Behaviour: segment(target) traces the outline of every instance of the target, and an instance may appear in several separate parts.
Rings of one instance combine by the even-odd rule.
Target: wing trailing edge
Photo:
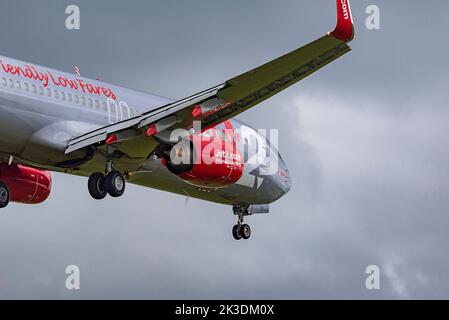
[[[65,151],[66,154],[90,145],[97,146],[104,145],[109,136],[133,128],[137,136],[145,133],[149,128],[168,117],[176,116],[177,121],[169,130],[180,128],[187,129],[193,128],[193,121],[200,121],[203,128],[211,127],[232,118],[278,93],[322,68],[351,50],[348,44],[354,37],[354,27],[350,7],[349,0],[336,0],[337,8],[337,25],[333,31],[310,43],[274,60],[231,79],[222,84],[189,97],[148,112],[137,117],[101,128],[70,140]],[[122,145],[128,141],[121,141]]]

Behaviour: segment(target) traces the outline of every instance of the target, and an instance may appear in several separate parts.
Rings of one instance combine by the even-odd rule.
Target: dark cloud
[[[393,298],[448,298],[449,288],[446,276],[449,263],[446,252],[448,218],[448,120],[446,83],[449,66],[446,61],[447,1],[436,1],[431,5],[415,1],[375,1],[381,8],[381,31],[369,31],[364,28],[365,7],[373,1],[352,1],[352,7],[357,26],[357,36],[351,53],[283,93],[239,117],[258,128],[280,128],[280,148],[293,176],[293,187],[289,194],[274,204],[270,215],[249,218],[254,233],[251,241],[235,242],[229,232],[235,221],[230,208],[193,199],[186,204],[183,197],[131,185],[124,198],[97,202],[88,198],[85,179],[55,174],[52,198],[40,206],[11,205],[0,214],[0,298]],[[81,31],[68,32],[64,27],[64,9],[71,1],[2,1],[0,15],[1,54],[69,71],[77,64],[85,75],[170,97],[181,97],[211,86],[308,42],[332,28],[334,20],[334,1],[199,1],[87,1],[76,1],[82,11]],[[65,267],[71,263],[81,267],[81,291],[74,292],[65,290]],[[365,267],[372,264],[381,267],[381,291],[365,290]]]

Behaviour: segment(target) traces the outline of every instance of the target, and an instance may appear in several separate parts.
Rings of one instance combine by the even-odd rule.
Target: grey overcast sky
[[[184,197],[130,185],[124,198],[95,202],[87,194],[86,179],[55,174],[53,193],[46,203],[36,206],[12,205],[0,213],[0,298],[55,298],[59,299],[100,298],[258,299],[263,298],[449,298],[449,254],[447,249],[449,222],[449,72],[447,31],[449,27],[449,2],[445,0],[421,1],[386,1],[364,0],[351,2],[357,32],[352,52],[312,76],[239,117],[257,128],[280,128],[280,150],[293,176],[293,187],[289,194],[274,204],[269,215],[248,218],[254,233],[249,241],[235,242],[230,231],[235,219],[228,207],[192,199],[186,204]],[[67,71],[79,64],[83,75],[174,98],[180,98],[216,84],[309,42],[333,28],[335,21],[335,1],[263,0],[110,1],[42,0],[0,0],[0,54]],[[76,3],[81,9],[81,31],[65,30],[65,7]],[[72,263],[81,268],[81,291],[68,291],[65,287],[65,268]],[[373,263],[381,268],[381,290],[369,292],[365,287],[365,268]],[[381,30],[365,29],[365,8],[372,3],[381,9]]]

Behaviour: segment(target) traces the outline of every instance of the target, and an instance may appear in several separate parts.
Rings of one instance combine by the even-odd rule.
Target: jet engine
[[[190,184],[201,187],[217,188],[226,186],[237,182],[241,177],[243,173],[244,167],[243,159],[234,142],[226,141],[219,135],[203,135],[193,135],[185,138],[180,142],[171,148],[170,153],[165,155],[163,160],[168,170],[184,181]]]
[[[6,206],[8,201],[28,204],[39,204],[46,200],[50,194],[52,182],[50,172],[16,164],[9,165],[1,162],[0,167],[0,185],[2,189],[2,197],[6,197],[3,206]]]

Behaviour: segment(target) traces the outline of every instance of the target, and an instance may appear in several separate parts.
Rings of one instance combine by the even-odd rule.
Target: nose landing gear
[[[244,216],[248,213],[246,212],[246,208],[242,207],[234,207],[234,214],[238,216],[238,220],[237,224],[233,226],[232,233],[235,240],[239,240],[243,239],[246,240],[250,238],[251,234],[251,229],[249,225],[248,224],[244,224]]]

